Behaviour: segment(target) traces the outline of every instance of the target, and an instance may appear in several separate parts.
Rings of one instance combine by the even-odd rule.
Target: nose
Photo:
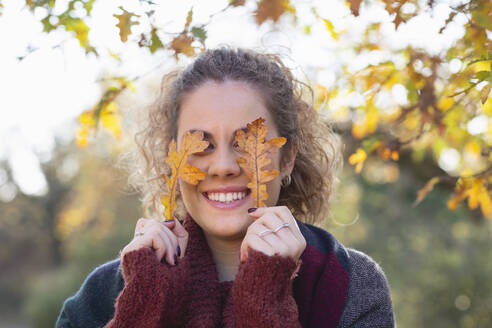
[[[233,150],[223,147],[217,149],[214,155],[211,159],[208,171],[208,175],[212,176],[221,177],[226,177],[239,176],[241,168],[236,161],[237,156]]]

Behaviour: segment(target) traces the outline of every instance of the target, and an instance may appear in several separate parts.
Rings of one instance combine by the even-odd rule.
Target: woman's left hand
[[[247,259],[248,246],[269,256],[278,255],[285,257],[291,257],[296,263],[306,247],[306,241],[299,229],[296,221],[289,209],[285,206],[277,206],[275,207],[266,207],[258,208],[253,212],[248,214],[255,220],[249,227],[241,245],[240,254],[241,263]],[[277,230],[279,231],[266,233],[260,236],[260,233],[267,230],[275,230],[286,223],[290,224]]]

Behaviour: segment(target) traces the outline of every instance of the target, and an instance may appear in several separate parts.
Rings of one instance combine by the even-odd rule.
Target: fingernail
[[[174,256],[174,264],[177,265],[178,264],[178,260],[176,254]]]
[[[257,208],[253,207],[254,208],[250,208],[248,209],[248,213],[252,213],[252,212],[256,211]]]
[[[181,250],[179,245],[176,250],[177,250],[177,256],[179,257],[181,254]]]

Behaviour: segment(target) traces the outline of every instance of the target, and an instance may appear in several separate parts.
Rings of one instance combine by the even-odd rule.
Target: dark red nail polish
[[[248,211],[248,213],[252,213],[252,212],[256,211],[257,208],[252,207],[254,208],[249,208]]]

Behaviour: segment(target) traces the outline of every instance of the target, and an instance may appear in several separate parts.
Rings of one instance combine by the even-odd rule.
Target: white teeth
[[[212,200],[227,203],[244,198],[246,196],[246,192],[233,192],[235,193],[230,192],[232,193],[207,193],[207,197]]]

